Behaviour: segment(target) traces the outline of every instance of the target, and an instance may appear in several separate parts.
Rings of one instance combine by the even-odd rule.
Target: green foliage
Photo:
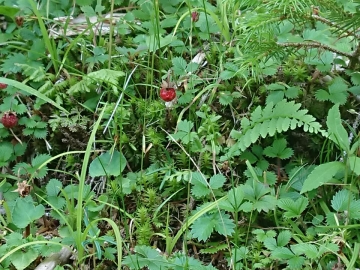
[[[74,5],[65,1],[37,5],[34,1],[18,1],[6,0],[0,11],[6,18],[1,22],[0,99],[0,114],[12,111],[19,117],[18,125],[9,129],[0,124],[0,164],[4,181],[0,182],[0,269],[31,269],[34,261],[48,257],[53,242],[75,246],[78,254],[73,267],[148,269],[346,269],[358,268],[360,245],[356,242],[357,224],[360,218],[357,178],[360,174],[357,103],[360,95],[358,13],[358,1],[164,1],[131,0],[97,3],[87,0],[76,1]],[[44,238],[36,235],[49,225],[56,225],[59,238],[48,239],[49,245],[30,245],[10,254],[17,247]],[[158,92],[165,80],[176,87],[178,98],[169,104],[160,100]],[[28,180],[29,193],[16,190],[16,183]],[[197,260],[187,255],[201,250]],[[34,224],[43,221],[41,229],[36,230]],[[51,209],[49,217],[45,217],[45,208]]]
[[[93,177],[100,176],[119,176],[126,166],[126,159],[123,154],[116,150],[111,153],[109,151],[102,154],[91,162],[89,168],[89,175]]]
[[[235,225],[232,219],[230,219],[230,216],[222,211],[219,212],[208,213],[198,218],[193,224],[190,231],[192,238],[196,238],[200,241],[206,241],[210,237],[214,230],[218,233],[225,236],[231,236],[234,232]]]
[[[83,77],[83,79],[79,82],[73,85],[68,89],[67,93],[72,95],[78,93],[83,93],[90,92],[91,88],[90,87],[100,83],[104,83],[105,84],[112,89],[115,94],[118,94],[118,88],[119,78],[124,76],[125,72],[106,69],[100,69],[102,70],[92,72]]]
[[[308,199],[302,196],[295,201],[291,198],[287,198],[279,199],[277,205],[278,203],[279,208],[285,210],[284,217],[287,218],[298,218],[300,217],[302,212],[307,208],[308,204]]]
[[[48,172],[48,170],[47,166],[44,166],[44,163],[48,161],[51,157],[51,156],[46,154],[42,154],[37,156],[32,159],[31,164],[22,162],[23,163],[18,163],[14,166],[13,171],[15,175],[20,175],[18,176],[24,175],[28,175],[28,176],[32,175],[36,178],[42,178],[46,176]]]
[[[268,136],[273,136],[277,133],[281,133],[289,130],[293,130],[301,126],[305,132],[314,133],[321,133],[324,137],[326,133],[323,129],[322,131],[320,124],[316,122],[314,117],[308,114],[306,109],[300,110],[299,111],[301,104],[296,104],[293,101],[289,102],[282,100],[274,106],[273,103],[269,103],[263,110],[259,105],[251,114],[250,119],[244,117],[241,121],[241,131],[232,130],[231,135],[238,142],[233,146],[243,151],[258,140],[260,137],[264,138]]]
[[[212,190],[215,190],[221,188],[224,184],[226,180],[226,178],[221,174],[213,175],[208,182],[205,176],[198,172],[194,172],[191,176],[191,181],[192,187],[191,192],[195,197],[200,198],[206,196],[210,194]]]

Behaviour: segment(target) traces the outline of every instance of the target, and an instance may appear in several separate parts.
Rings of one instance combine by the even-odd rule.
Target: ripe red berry
[[[5,112],[1,119],[1,123],[7,128],[12,128],[17,125],[18,121],[18,119],[16,115],[16,113],[12,112]]]
[[[191,19],[193,22],[197,22],[199,19],[199,13],[195,11],[191,13]]]
[[[3,89],[7,88],[7,84],[3,83],[0,83],[0,89]]]
[[[165,101],[168,102],[172,101],[176,96],[176,93],[174,88],[161,88],[160,91],[160,98]]]

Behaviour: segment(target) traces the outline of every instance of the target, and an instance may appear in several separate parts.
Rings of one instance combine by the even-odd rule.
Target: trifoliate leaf
[[[273,145],[265,148],[263,154],[269,157],[277,157],[281,159],[285,159],[290,158],[293,154],[293,150],[290,148],[286,148],[287,143],[286,140],[287,139],[278,139],[273,142]]]
[[[227,200],[223,201],[222,200],[219,204],[220,209],[223,209],[230,212],[236,212],[240,211],[240,207],[242,202],[243,202],[244,195],[241,188],[241,185],[237,187],[232,189],[228,192],[228,195]]]

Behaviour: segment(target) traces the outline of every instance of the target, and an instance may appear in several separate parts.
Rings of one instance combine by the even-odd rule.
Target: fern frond
[[[119,78],[125,75],[125,73],[121,71],[117,71],[108,69],[103,69],[93,72],[92,72],[83,77],[83,80],[75,84],[68,90],[68,94],[81,93],[89,92],[90,90],[90,86],[97,83],[105,83],[113,87],[113,89],[115,93],[117,92],[116,87],[118,83]]]
[[[241,122],[241,131],[232,131],[231,134],[232,138],[238,140],[237,147],[243,151],[258,140],[260,137],[264,138],[268,136],[273,136],[277,133],[285,132],[290,129],[293,130],[301,126],[305,132],[314,133],[320,133],[324,136],[327,136],[326,130],[321,129],[321,126],[312,115],[307,114],[308,110],[304,109],[300,111],[301,104],[295,103],[294,101],[288,102],[286,100],[282,100],[274,106],[274,103],[269,103],[263,110],[259,105],[251,114],[250,119],[244,117]]]

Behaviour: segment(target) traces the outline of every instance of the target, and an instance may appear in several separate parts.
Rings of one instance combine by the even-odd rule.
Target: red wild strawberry
[[[1,123],[7,128],[12,128],[17,125],[18,121],[18,119],[16,115],[16,113],[12,112],[5,112],[1,119]]]
[[[176,97],[176,93],[174,88],[161,88],[160,93],[160,98],[166,102],[170,102],[171,101]]]
[[[0,89],[3,89],[7,88],[7,84],[3,83],[0,83]]]
[[[195,11],[191,13],[191,19],[193,22],[197,22],[199,19],[199,13],[196,11]]]

